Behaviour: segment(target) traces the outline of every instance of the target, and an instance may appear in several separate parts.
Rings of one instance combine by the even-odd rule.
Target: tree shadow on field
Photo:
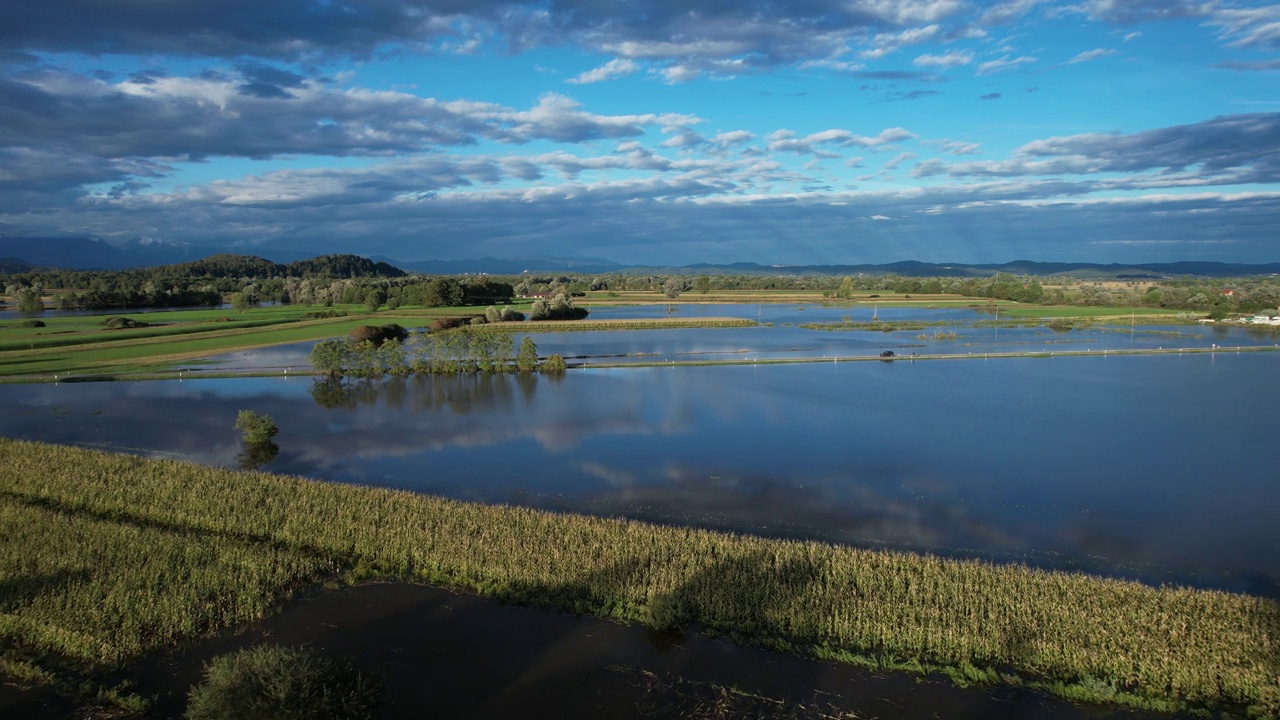
[[[49,573],[34,575],[25,575],[21,574],[0,579],[0,612],[9,613],[17,610],[44,596],[57,594],[61,589],[87,580],[92,574],[87,570],[73,570],[65,569]]]

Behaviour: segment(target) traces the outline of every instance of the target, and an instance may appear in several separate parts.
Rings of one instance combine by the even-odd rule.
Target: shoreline
[[[568,369],[613,369],[667,367],[751,366],[768,365],[867,362],[896,362],[1009,359],[1046,359],[1062,357],[1098,357],[1164,355],[1235,354],[1246,352],[1280,352],[1280,346],[1220,346],[1211,348],[1197,347],[1148,349],[1062,350],[1047,351],[940,353],[886,357],[875,355],[856,355],[788,358],[752,358],[618,362],[575,362],[567,357]],[[324,374],[308,369],[290,368],[280,368],[210,371],[186,368],[178,370],[125,373],[96,373],[90,371],[56,375],[0,376],[0,384],[47,383],[103,381],[214,379],[309,376],[318,378]]]

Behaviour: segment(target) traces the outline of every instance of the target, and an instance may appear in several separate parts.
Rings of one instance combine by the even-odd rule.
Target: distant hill
[[[90,238],[0,237],[0,272],[20,272],[29,267],[113,270],[181,265],[192,275],[240,272],[235,277],[312,276],[345,277],[398,277],[407,271],[431,275],[553,273],[601,274],[617,273],[751,275],[897,275],[915,277],[984,277],[999,273],[1039,276],[1067,275],[1088,279],[1155,279],[1180,276],[1227,277],[1280,274],[1280,263],[1250,264],[1192,261],[1165,263],[1119,264],[1044,262],[1021,260],[998,264],[901,262],[874,264],[806,265],[770,265],[751,262],[707,263],[679,266],[625,265],[598,258],[531,257],[464,260],[429,260],[405,262],[382,256],[367,258],[350,254],[309,257],[302,253],[261,249],[265,257],[227,253],[222,250],[176,242],[142,238],[118,246]]]
[[[21,258],[28,266],[49,268],[118,270],[138,268],[149,268],[195,261],[226,252],[222,249],[185,243],[144,238],[131,240],[122,245],[113,245],[102,240],[80,237],[0,237],[0,257]],[[310,257],[303,253],[270,251],[271,261],[287,262]]]
[[[480,273],[499,275],[516,275],[526,272],[566,272],[588,274],[598,274],[627,271],[627,267],[607,260],[591,258],[525,258],[503,259],[487,257],[476,260],[461,260],[457,261],[433,260],[410,262],[400,262],[384,258],[396,266],[419,273],[433,275],[475,274]]]
[[[12,257],[0,258],[0,273],[18,273],[28,271],[32,266],[20,258]]]
[[[297,277],[333,277],[337,278],[370,277],[392,278],[406,276],[405,271],[386,262],[376,262],[370,259],[350,254],[326,255],[293,262],[288,265],[289,275]]]
[[[1037,276],[1068,275],[1081,278],[1114,279],[1153,279],[1182,276],[1219,277],[1233,277],[1280,274],[1280,263],[1250,264],[1189,261],[1170,263],[1127,264],[1063,263],[1024,261],[996,264],[930,263],[915,261],[903,261],[886,264],[838,265],[762,265],[754,263],[702,264],[670,268],[648,267],[642,270],[655,273],[708,274],[780,275],[896,275],[912,277],[985,277],[1000,273]]]

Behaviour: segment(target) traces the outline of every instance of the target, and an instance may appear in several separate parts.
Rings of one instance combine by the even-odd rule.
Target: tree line
[[[542,359],[533,340],[526,335],[517,350],[511,333],[487,331],[482,328],[465,327],[429,333],[409,333],[397,325],[389,325],[373,331],[353,332],[353,337],[321,341],[313,347],[309,359],[315,371],[331,378],[374,378],[425,373],[437,374],[530,372],[563,373],[567,364],[558,353]]]

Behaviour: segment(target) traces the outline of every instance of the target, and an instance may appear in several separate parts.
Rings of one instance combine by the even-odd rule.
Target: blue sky
[[[89,236],[117,242],[146,237],[248,252],[282,250],[382,255],[401,260],[557,256],[659,264],[748,261],[774,263],[1077,261],[1280,261],[1280,5],[1247,1],[1135,0],[968,2],[961,0],[699,0],[499,2],[488,0],[171,0],[8,0],[0,36],[0,236]]]

